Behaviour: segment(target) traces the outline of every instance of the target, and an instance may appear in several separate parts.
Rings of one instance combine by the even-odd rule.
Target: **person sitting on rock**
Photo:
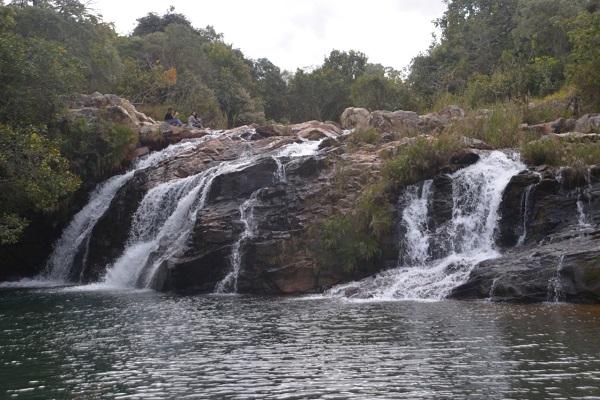
[[[188,120],[188,126],[192,127],[203,128],[202,124],[201,123],[201,119],[197,117],[197,113],[194,109],[191,114]]]
[[[179,113],[175,111],[174,111],[173,107],[168,107],[167,112],[164,118],[166,123],[170,125],[181,126],[184,124],[177,118]]]

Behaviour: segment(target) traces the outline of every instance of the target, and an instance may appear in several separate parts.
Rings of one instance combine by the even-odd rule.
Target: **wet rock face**
[[[495,301],[526,303],[530,302],[563,301],[581,303],[600,303],[600,246],[598,242],[600,231],[595,230],[587,231],[575,230],[561,235],[552,235],[549,242],[515,248],[496,259],[487,260],[479,264],[472,272],[467,282],[454,289],[449,297],[456,299],[479,299],[488,298]]]
[[[503,254],[497,258],[484,261],[473,269],[467,282],[454,289],[449,297],[456,299],[479,299],[488,298],[494,301],[524,302],[563,301],[582,303],[600,303],[600,231],[597,227],[600,220],[600,184],[593,184],[568,190],[549,174],[525,172],[514,177],[505,190],[501,207],[502,216],[498,232],[498,244],[504,248]]]

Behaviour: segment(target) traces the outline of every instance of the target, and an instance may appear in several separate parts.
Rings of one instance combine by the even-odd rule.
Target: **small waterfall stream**
[[[429,200],[432,193],[427,183],[419,196],[415,189],[408,191],[409,203],[403,212],[402,219],[407,233],[401,240],[408,256],[397,268],[386,271],[365,280],[335,287],[324,295],[333,297],[344,296],[348,293],[352,293],[350,297],[381,300],[402,299],[423,299],[436,300],[443,299],[451,289],[464,282],[472,268],[480,261],[498,256],[494,241],[494,235],[499,217],[497,213],[502,194],[511,177],[525,168],[524,164],[499,151],[483,154],[480,161],[451,175],[453,188],[453,202],[452,219],[435,231],[436,239],[444,242],[441,248],[448,249],[443,257],[430,261],[429,247],[432,239],[426,223]]]
[[[245,228],[234,245],[232,251],[230,258],[232,266],[232,269],[221,282],[219,282],[214,292],[218,294],[231,293],[237,293],[238,287],[237,288],[239,274],[241,269],[243,252],[242,252],[241,248],[245,240],[252,238],[255,234],[255,222],[253,216],[254,207],[257,202],[257,198],[262,189],[259,189],[252,194],[250,198],[243,203],[239,208],[240,212],[240,220],[244,225]]]
[[[532,184],[527,187],[523,193],[521,201],[521,209],[523,210],[522,221],[522,232],[517,241],[517,245],[520,246],[524,244],[526,238],[528,233],[527,228],[529,222],[531,209],[531,200],[530,202],[532,192],[534,191],[537,184]]]

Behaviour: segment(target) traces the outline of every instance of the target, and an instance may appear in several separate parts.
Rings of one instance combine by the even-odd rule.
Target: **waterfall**
[[[145,194],[134,214],[123,252],[112,264],[107,266],[106,272],[101,281],[87,286],[94,289],[152,288],[158,270],[171,258],[185,251],[199,211],[204,207],[213,182],[218,176],[240,171],[266,158],[273,158],[278,166],[272,182],[286,182],[285,167],[293,159],[316,154],[321,141],[303,141],[261,154],[253,154],[252,142],[246,142],[246,147],[238,159],[223,161],[194,175],[158,184]],[[232,132],[216,132],[215,134],[169,146],[162,151],[153,153],[137,161],[128,172],[109,179],[98,186],[83,209],[77,213],[54,246],[44,271],[35,281],[24,280],[23,285],[77,283],[82,280],[73,271],[85,270],[88,248],[94,226],[105,215],[118,191],[140,170],[153,167],[162,162],[197,150],[204,142]],[[237,286],[237,278],[241,264],[243,241],[250,238],[253,232],[252,213],[258,191],[240,206],[240,212],[246,229],[232,249],[233,289]]]
[[[588,222],[588,218],[585,213],[583,201],[580,199],[578,199],[576,205],[577,205],[578,217],[578,224],[580,228],[588,228],[592,225]]]
[[[203,208],[214,179],[221,175],[242,170],[256,162],[256,156],[219,164],[190,177],[164,183],[150,190],[143,199],[134,216],[127,245],[123,253],[108,269],[102,283],[110,287],[124,288],[133,287],[149,288],[158,269],[166,260],[186,249],[188,240],[196,220],[197,212]]]
[[[427,213],[428,203],[431,193],[432,180],[424,181],[420,194],[417,184],[408,188],[408,192],[409,204],[404,210],[402,217],[402,222],[407,229],[404,243],[406,255],[402,261],[410,265],[417,265],[425,263],[428,257],[430,234],[427,222]]]
[[[399,299],[420,299],[439,300],[444,298],[452,289],[465,281],[473,267],[480,261],[499,256],[494,241],[494,235],[499,217],[497,211],[501,201],[502,194],[511,177],[525,168],[524,164],[502,152],[495,151],[481,155],[480,161],[451,175],[452,184],[453,207],[451,220],[436,229],[435,238],[444,242],[440,248],[446,249],[441,258],[430,260],[427,254],[431,236],[426,223],[429,203],[432,192],[427,183],[419,195],[414,189],[408,191],[408,204],[403,211],[402,222],[407,232],[401,239],[400,247],[404,247],[408,256],[398,267],[381,273],[365,280],[335,287],[326,293],[326,296],[343,296],[347,293],[353,293],[352,297],[384,300]]]
[[[142,159],[136,161],[130,170],[124,174],[113,177],[101,184],[93,191],[86,206],[75,215],[59,239],[54,245],[52,253],[47,261],[45,269],[37,280],[54,281],[58,283],[66,283],[74,279],[70,275],[76,255],[83,249],[86,254],[91,233],[98,220],[104,215],[117,191],[134,176],[137,171],[154,166],[162,161],[183,153],[198,146],[202,141],[186,142],[171,146],[159,152],[155,152]],[[83,262],[85,263],[85,256]]]
[[[240,214],[240,220],[243,224],[245,228],[233,246],[230,258],[232,269],[216,286],[214,294],[237,293],[238,289],[238,279],[242,266],[243,256],[242,245],[249,239],[253,238],[256,234],[256,229],[253,212],[254,208],[258,201],[258,196],[263,189],[256,190],[239,208]],[[315,155],[321,142],[304,141],[301,143],[294,143],[285,147],[272,157],[275,161],[277,165],[277,170],[275,173],[275,179],[279,182],[285,182],[287,178],[285,170],[286,165],[282,160],[282,158],[290,159],[307,156]]]

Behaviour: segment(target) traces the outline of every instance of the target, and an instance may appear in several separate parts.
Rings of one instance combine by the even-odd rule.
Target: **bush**
[[[568,167],[586,174],[588,166],[595,165],[600,165],[600,143],[570,143],[563,139],[557,138],[547,138],[549,139],[533,141],[525,145],[522,150],[522,157],[529,163],[533,165],[546,165],[558,167],[560,166]]]
[[[482,140],[489,145],[496,149],[517,147],[529,139],[520,129],[523,116],[522,107],[514,103],[508,102],[503,104],[498,104],[490,107],[491,113],[486,116],[477,116],[475,112],[471,112],[467,117],[454,123],[448,130],[448,134]]]
[[[320,269],[327,269],[341,263],[344,271],[348,273],[356,272],[360,266],[367,266],[380,259],[382,252],[381,244],[384,238],[391,230],[393,221],[391,213],[388,209],[384,194],[384,187],[380,184],[375,184],[367,187],[361,196],[356,207],[348,214],[336,213],[320,224],[313,226],[309,233],[312,237],[318,237],[313,242],[312,252],[316,257]]]
[[[554,121],[559,118],[570,118],[570,111],[567,106],[561,105],[566,102],[556,99],[546,99],[533,106],[524,107],[523,114],[523,123],[527,123],[529,125],[534,125]]]
[[[70,160],[72,171],[85,178],[100,177],[118,170],[122,167],[123,163],[129,159],[129,154],[138,140],[138,134],[130,129],[101,117],[94,123],[89,125],[85,119],[79,119],[70,123],[61,136],[61,152]]]
[[[440,167],[446,165],[452,154],[460,149],[460,144],[456,135],[444,135],[439,138],[427,137],[419,137],[401,153],[387,162],[382,169],[381,174],[387,190],[395,190],[401,187],[416,183],[422,180],[431,178],[436,174]]]
[[[9,244],[17,242],[21,233],[28,223],[26,217],[35,212],[51,212],[55,210],[59,202],[72,194],[79,186],[80,180],[68,171],[68,162],[58,151],[57,144],[49,140],[36,129],[31,127],[17,130],[5,125],[0,125],[0,244]]]
[[[353,144],[366,143],[374,145],[378,145],[380,143],[381,133],[377,130],[372,128],[365,130],[357,130],[352,133],[348,139],[348,142]]]

